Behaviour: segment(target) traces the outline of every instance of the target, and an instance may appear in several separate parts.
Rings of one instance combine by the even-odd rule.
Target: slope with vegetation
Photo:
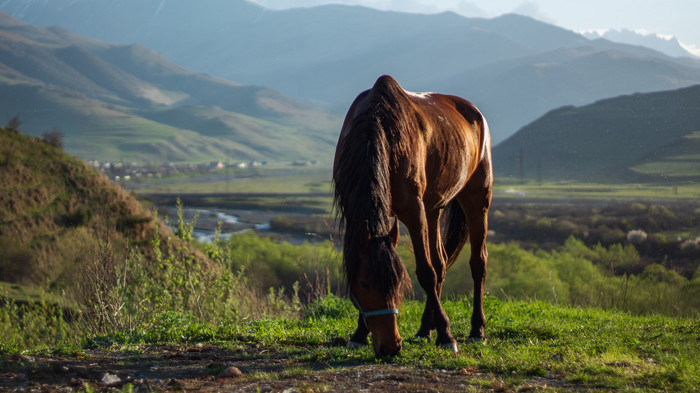
[[[113,290],[115,286],[133,284],[126,281],[129,268],[152,277],[171,279],[168,272],[202,270],[195,275],[218,277],[220,269],[202,253],[195,250],[181,237],[174,236],[165,224],[157,219],[132,196],[82,161],[66,154],[59,148],[44,140],[20,134],[18,130],[2,128],[0,132],[0,278],[6,291],[9,287],[11,298],[26,300],[43,289],[54,303],[73,304],[71,311],[94,313],[100,310],[83,307],[93,301],[96,289]],[[186,227],[180,226],[175,233],[186,233]],[[175,283],[162,283],[162,288],[179,284]],[[171,295],[177,294],[178,290],[171,290]],[[198,289],[202,284],[193,283]],[[108,307],[120,307],[117,303]]]
[[[159,54],[141,45],[115,45],[84,38],[59,28],[44,28],[28,25],[0,11],[0,119],[19,115],[26,131],[36,135],[56,127],[65,133],[65,149],[86,159],[143,161],[286,160],[310,160],[332,153],[338,121],[334,116],[295,101],[269,88],[242,85],[187,70],[169,61]]]
[[[523,128],[510,138],[494,148],[494,160],[500,164],[496,166],[497,174],[514,178],[564,180],[583,180],[603,182],[693,182],[698,180],[700,172],[700,150],[698,146],[698,133],[700,129],[700,85],[677,90],[622,96],[603,100],[581,107],[566,106],[552,111]]]

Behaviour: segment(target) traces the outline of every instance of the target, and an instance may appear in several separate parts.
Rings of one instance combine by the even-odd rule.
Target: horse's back
[[[488,126],[485,118],[476,106],[469,101],[457,96],[429,92],[419,93],[408,91],[402,88],[394,78],[388,75],[382,75],[377,79],[372,88],[360,93],[352,104],[346,116],[339,140],[342,141],[352,133],[372,128],[377,132],[383,132],[391,136],[394,162],[419,159],[425,161],[423,166],[425,170],[433,173],[423,173],[427,178],[431,178],[430,183],[464,183],[479,166],[491,168],[490,137]],[[431,153],[426,156],[418,157],[418,152]],[[444,187],[439,184],[432,184],[437,187]],[[376,125],[377,120],[382,126]]]

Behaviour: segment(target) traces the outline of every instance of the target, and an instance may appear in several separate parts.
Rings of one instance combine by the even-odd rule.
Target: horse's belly
[[[427,165],[426,170],[426,189],[423,197],[426,207],[439,208],[443,207],[450,201],[463,189],[467,182],[469,175],[469,171],[468,160],[455,160],[451,162],[443,162],[436,166]]]

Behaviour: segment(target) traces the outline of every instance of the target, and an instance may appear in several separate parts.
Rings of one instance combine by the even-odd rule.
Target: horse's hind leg
[[[486,239],[488,226],[487,221],[488,211],[491,203],[492,185],[492,180],[483,165],[460,194],[459,201],[465,213],[467,218],[471,248],[470,266],[474,285],[474,291],[473,310],[471,320],[471,331],[469,335],[469,340],[484,340],[484,329],[486,321],[483,309],[484,287],[488,255],[486,245]]]

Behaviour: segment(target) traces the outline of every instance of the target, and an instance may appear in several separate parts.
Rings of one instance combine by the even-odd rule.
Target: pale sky
[[[536,0],[529,1],[517,0],[327,0],[248,0],[270,8],[278,9],[334,3],[360,5],[379,9],[423,13],[434,13],[449,10],[471,17],[492,17],[513,12],[522,14],[575,31],[614,29],[642,30],[651,33],[674,36],[691,49],[700,50],[700,1],[696,0]]]

